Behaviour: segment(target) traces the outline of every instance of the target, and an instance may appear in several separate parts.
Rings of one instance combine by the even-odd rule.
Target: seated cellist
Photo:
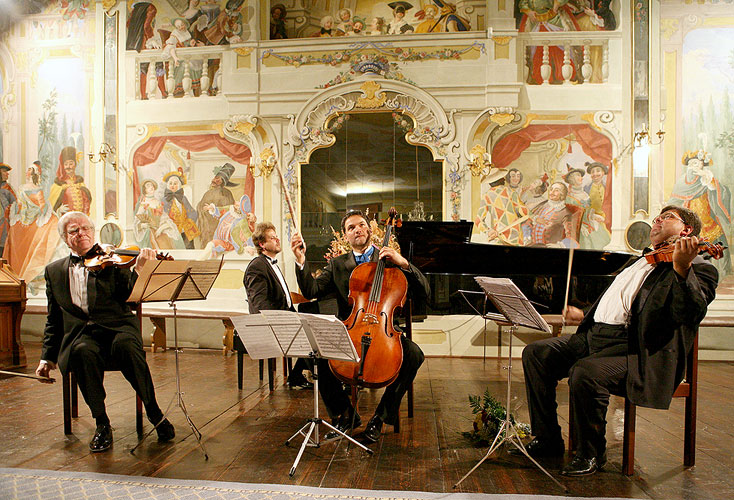
[[[350,275],[357,265],[366,262],[376,262],[383,257],[392,266],[400,268],[407,279],[409,288],[415,300],[427,300],[431,289],[424,275],[396,251],[388,246],[379,249],[371,243],[372,232],[368,221],[361,211],[353,210],[347,212],[341,222],[341,230],[353,250],[331,259],[317,278],[312,276],[305,254],[305,243],[300,233],[294,234],[291,240],[291,247],[296,259],[296,271],[299,287],[306,298],[319,298],[334,292],[337,298],[339,319],[344,320],[350,315],[351,307],[348,300]],[[365,438],[372,442],[379,440],[383,423],[396,424],[401,400],[413,381],[425,357],[417,344],[401,335],[403,361],[398,375],[394,382],[387,386],[373,417],[369,421],[364,431]],[[342,384],[333,374],[325,360],[319,360],[319,390],[334,426],[344,432],[360,426],[361,420],[352,405],[347,392],[343,391]],[[336,433],[327,433],[326,439],[336,437]]]

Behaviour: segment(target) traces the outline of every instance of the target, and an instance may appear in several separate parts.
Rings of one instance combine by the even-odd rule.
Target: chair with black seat
[[[238,389],[242,390],[243,386],[244,366],[244,356],[247,352],[245,347],[240,338],[237,331],[235,329],[233,336],[233,349],[237,352],[238,382]],[[272,393],[274,389],[274,378],[276,370],[275,358],[271,358],[267,360],[268,362],[268,379],[269,389]],[[259,380],[263,381],[264,360],[260,359],[259,362]]]
[[[686,365],[686,374],[684,379],[675,390],[672,398],[685,397],[684,422],[684,445],[683,462],[685,467],[695,466],[696,419],[697,413],[698,346],[698,332],[697,332],[691,349],[687,356]],[[635,431],[636,423],[636,406],[625,397],[624,423],[623,438],[622,467],[624,475],[631,476],[634,472]],[[573,452],[575,448],[574,435],[574,422],[572,416],[572,409],[569,407],[569,450]]]

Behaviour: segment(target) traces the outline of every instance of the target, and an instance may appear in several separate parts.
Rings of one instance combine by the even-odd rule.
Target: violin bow
[[[568,306],[568,301],[569,295],[572,266],[573,261],[574,249],[572,246],[569,250],[569,255],[567,275],[566,286],[565,290],[564,305],[562,311],[562,328],[565,327],[565,317],[566,309]]]
[[[26,374],[8,371],[0,370],[0,375],[6,375],[15,376],[34,379],[44,381],[55,381],[55,379],[48,377],[42,377],[35,375]]]
[[[289,212],[291,216],[291,221],[293,226],[296,231],[298,231],[298,226],[297,221],[287,186],[285,182],[283,174],[279,164],[276,161],[275,168],[277,171],[280,181]]]

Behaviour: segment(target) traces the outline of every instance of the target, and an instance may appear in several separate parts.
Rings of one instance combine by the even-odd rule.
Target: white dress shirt
[[[88,275],[89,271],[85,266],[81,264],[74,264],[69,266],[69,275],[70,293],[73,304],[82,309],[87,314],[89,313],[88,308],[88,291],[87,293]],[[77,255],[72,252],[72,255],[76,256]]]
[[[287,300],[287,304],[289,308],[292,306],[292,303],[289,290],[284,277],[281,270],[277,265],[277,259],[273,259],[266,255],[266,259],[270,265],[273,269],[277,277],[286,296]]]
[[[594,315],[594,322],[615,325],[627,325],[631,312],[631,306],[644,281],[655,267],[643,257],[620,273],[605,292],[600,300]]]

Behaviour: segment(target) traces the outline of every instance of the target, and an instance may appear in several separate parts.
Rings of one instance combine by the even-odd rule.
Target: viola
[[[393,317],[396,309],[404,305],[407,295],[408,282],[401,270],[395,267],[387,268],[385,257],[376,262],[369,262],[361,264],[354,269],[350,277],[349,288],[349,299],[353,306],[350,316],[344,321],[353,344],[360,355],[360,363],[330,360],[329,364],[336,377],[347,384],[375,388],[387,386],[395,380],[402,364],[403,354],[400,333],[393,327]],[[396,216],[396,210],[392,207],[387,220],[383,246],[388,245],[393,226],[399,226]]]
[[[104,248],[99,244],[95,244],[86,254],[84,260],[84,266],[90,270],[96,271],[110,267],[128,268],[135,264],[137,257],[140,252],[140,248],[136,246],[129,246],[125,248],[116,248],[112,247]],[[174,260],[169,254],[163,254],[159,252],[155,255],[158,260]]]
[[[675,241],[670,241],[668,242],[664,242],[653,250],[645,254],[645,257],[648,263],[654,265],[661,262],[672,262],[675,245]],[[699,253],[700,254],[708,253],[713,259],[719,259],[723,257],[723,252],[727,247],[722,246],[720,243],[713,244],[703,238],[698,241]]]

